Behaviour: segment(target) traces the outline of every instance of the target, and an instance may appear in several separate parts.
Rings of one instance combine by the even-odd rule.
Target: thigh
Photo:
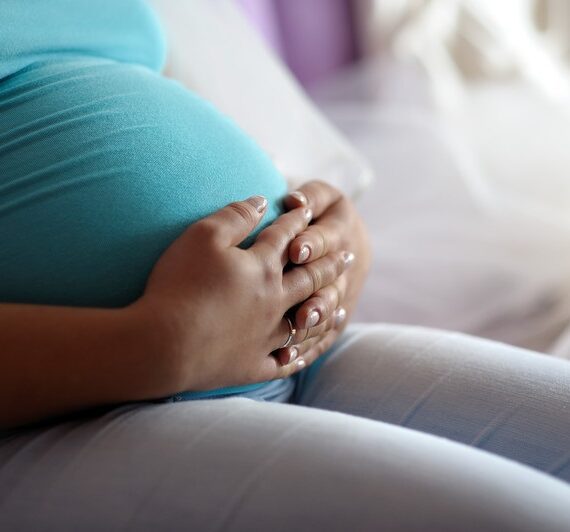
[[[457,334],[403,326],[377,325],[354,326],[321,363],[304,374],[297,391],[296,403],[353,414],[442,436],[522,462],[564,479],[570,481],[570,362],[505,345]]]
[[[463,530],[564,531],[570,518],[568,507],[570,488],[562,482],[513,462],[432,436],[357,417],[290,405],[263,403],[241,398],[163,405],[135,405],[119,408],[99,417],[72,421],[19,434],[0,443],[0,529],[14,531],[137,530],[203,530],[343,531],[356,528],[360,531]]]

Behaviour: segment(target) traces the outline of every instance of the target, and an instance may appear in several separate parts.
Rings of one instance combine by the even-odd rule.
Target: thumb
[[[246,200],[232,203],[197,223],[206,225],[210,228],[220,243],[229,247],[239,245],[257,226],[260,222],[267,208],[268,202],[266,198],[262,196],[253,196]]]

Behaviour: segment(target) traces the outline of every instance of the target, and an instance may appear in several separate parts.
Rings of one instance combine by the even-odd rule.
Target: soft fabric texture
[[[96,57],[143,65],[157,71],[163,67],[166,53],[166,42],[153,12],[143,0],[90,0],[2,0],[0,15],[0,78],[15,72],[36,61],[51,57],[59,60],[68,55]]]
[[[293,406],[239,398],[210,400],[164,405],[134,404],[14,434],[0,441],[0,526],[3,530],[214,531],[313,531],[470,532],[567,532],[570,519],[570,485],[558,479],[570,480],[570,363],[530,352],[459,335],[405,327],[373,326],[352,329],[318,368],[301,383]]]
[[[269,198],[269,208],[259,229],[271,223],[280,212],[287,185],[268,157],[245,133],[207,102],[157,72],[163,58],[162,38],[151,12],[142,0],[129,0],[127,8],[111,1],[57,1],[48,2],[9,2],[9,9],[0,10],[0,48],[3,60],[22,69],[11,68],[0,82],[0,243],[0,301],[81,306],[118,307],[129,304],[142,294],[149,272],[163,251],[192,223],[233,201],[260,194]],[[51,31],[33,38],[40,22]]]

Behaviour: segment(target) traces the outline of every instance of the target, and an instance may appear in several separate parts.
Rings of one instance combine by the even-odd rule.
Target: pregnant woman
[[[258,146],[207,102],[160,75],[166,46],[154,14],[142,0],[0,0],[0,430],[0,530],[403,530],[568,530],[570,519],[570,364],[538,354],[448,333],[381,325],[344,327],[359,295],[369,262],[366,233],[354,206],[335,189],[315,181],[287,195],[285,182]]]

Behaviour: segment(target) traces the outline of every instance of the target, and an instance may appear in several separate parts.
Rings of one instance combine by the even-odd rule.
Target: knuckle
[[[334,284],[332,284],[328,294],[328,303],[327,310],[331,313],[340,305],[341,299],[341,295],[337,286]]]
[[[317,292],[321,285],[322,274],[318,268],[308,265],[305,270],[307,278],[307,281],[310,287],[312,293]]]
[[[263,281],[260,285],[266,286],[272,289],[277,281],[280,279],[280,268],[278,262],[275,258],[271,257],[263,261],[261,268],[261,273]]]
[[[313,226],[313,232],[315,235],[317,245],[320,246],[320,252],[322,256],[327,255],[329,248],[328,241],[323,232],[317,226]]]
[[[279,242],[287,242],[291,241],[295,238],[296,234],[294,230],[291,226],[287,225],[278,225],[274,227],[276,240]]]
[[[317,300],[328,313],[332,312],[337,306],[338,302],[338,292],[334,283],[325,289],[321,290],[318,294]]]
[[[198,236],[203,242],[214,241],[218,238],[221,231],[220,225],[214,220],[210,218],[205,219],[200,221],[195,224],[194,229]]]
[[[330,288],[327,292],[327,297],[328,305],[327,309],[331,314],[340,304],[343,296],[339,287],[337,283],[333,283]]]
[[[257,222],[257,217],[252,206],[248,203],[244,202],[235,202],[228,205],[227,208],[231,211],[239,216],[249,225],[253,225]]]
[[[265,235],[267,239],[274,245],[282,245],[294,239],[296,235],[292,228],[282,224],[275,224],[268,227],[265,231]]]
[[[343,253],[337,253],[336,256],[334,263],[335,271],[337,277],[340,277],[343,272],[345,271],[346,267],[345,257],[344,257]]]

